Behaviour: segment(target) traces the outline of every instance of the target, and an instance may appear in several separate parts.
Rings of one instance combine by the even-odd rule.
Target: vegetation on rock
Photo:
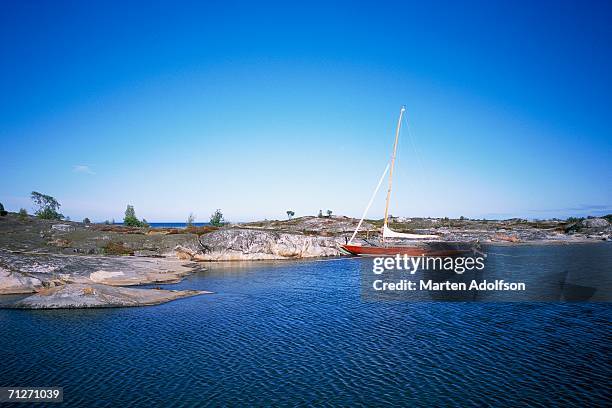
[[[107,255],[133,255],[134,251],[123,244],[123,242],[112,242],[112,241],[107,243],[104,247],[104,253]]]
[[[54,197],[34,191],[31,194],[31,198],[35,206],[39,207],[35,212],[36,216],[42,219],[59,220],[63,219],[65,217],[60,213],[58,211],[61,205]]]
[[[134,208],[132,205],[127,205],[127,206],[123,223],[125,226],[136,227],[147,227],[149,226],[147,222],[143,217],[142,221],[140,221],[136,216]]]
[[[212,226],[219,227],[223,225],[225,221],[223,217],[223,215],[220,209],[218,209],[211,215],[210,219],[210,223]]]
[[[25,208],[21,208],[18,213],[18,218],[20,221],[24,221],[27,220],[28,214],[26,209]]]

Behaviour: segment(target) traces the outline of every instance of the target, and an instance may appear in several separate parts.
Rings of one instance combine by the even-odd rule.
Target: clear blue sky
[[[61,212],[74,218],[121,219],[127,203],[134,204],[138,216],[154,221],[183,221],[191,211],[203,222],[219,207],[230,221],[284,217],[288,208],[303,216],[330,208],[336,213],[359,217],[390,155],[396,119],[402,104],[407,104],[407,132],[402,133],[392,214],[405,216],[542,217],[610,213],[612,206],[612,5],[611,1],[577,2],[428,2],[314,3],[218,2],[211,4],[168,2],[115,2],[3,1],[0,13],[0,139],[2,147],[0,199],[9,210],[31,209],[29,194],[33,189],[55,196],[63,204]],[[382,216],[384,195],[382,191],[370,215]]]

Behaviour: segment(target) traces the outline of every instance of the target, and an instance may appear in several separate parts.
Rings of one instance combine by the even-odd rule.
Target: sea
[[[363,296],[361,285],[365,258],[334,258],[317,260],[210,264],[207,270],[186,277],[182,282],[164,286],[169,289],[199,289],[215,292],[155,306],[130,308],[82,310],[0,310],[0,386],[63,386],[64,406],[104,407],[209,406],[492,406],[496,407],[533,406],[612,406],[612,321],[610,302],[579,301],[513,302],[421,300],[378,300]],[[574,265],[592,265],[594,255],[612,275],[612,242],[579,247],[568,245],[499,247],[488,255],[509,271],[521,270],[534,275],[567,268],[569,250]]]
[[[187,224],[183,222],[150,222],[149,225],[152,228],[186,228]],[[210,225],[210,223],[199,222],[195,222],[191,225],[193,226],[197,226],[197,227]]]

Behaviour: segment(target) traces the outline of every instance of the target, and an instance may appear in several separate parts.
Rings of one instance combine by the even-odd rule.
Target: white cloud
[[[94,175],[96,173],[92,171],[89,166],[85,165],[74,165],[73,168],[73,172],[78,173]]]

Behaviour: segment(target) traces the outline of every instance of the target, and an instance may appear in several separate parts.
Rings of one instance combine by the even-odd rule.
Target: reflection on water
[[[415,272],[411,268],[408,272],[404,269],[411,264],[400,262],[399,269],[386,270],[379,274],[373,273],[373,258],[366,259],[361,264],[361,289],[364,300],[429,301],[433,300],[538,302],[547,301],[589,301],[612,302],[612,243],[597,243],[580,245],[498,246],[485,247],[484,269],[460,270],[461,273],[441,268],[441,262],[429,268],[421,268]],[[383,283],[413,282],[412,290],[380,290]],[[496,289],[484,289],[488,286]],[[436,289],[441,287],[445,290]]]
[[[215,291],[214,295],[189,298],[154,307],[114,309],[36,311],[0,310],[0,385],[64,386],[64,399],[69,405],[104,406],[110,404],[150,407],[172,398],[180,406],[209,405],[294,405],[327,404],[372,406],[390,404],[430,406],[461,404],[502,406],[509,405],[609,405],[611,314],[608,303],[393,302],[364,300],[361,295],[360,272],[366,260],[352,258],[317,261],[211,265],[211,270],[193,275],[171,288],[191,288]],[[503,258],[497,266],[515,272],[528,262],[531,273],[562,271],[569,265],[585,265],[578,252],[573,255],[541,253],[540,246],[515,254],[506,246]]]

